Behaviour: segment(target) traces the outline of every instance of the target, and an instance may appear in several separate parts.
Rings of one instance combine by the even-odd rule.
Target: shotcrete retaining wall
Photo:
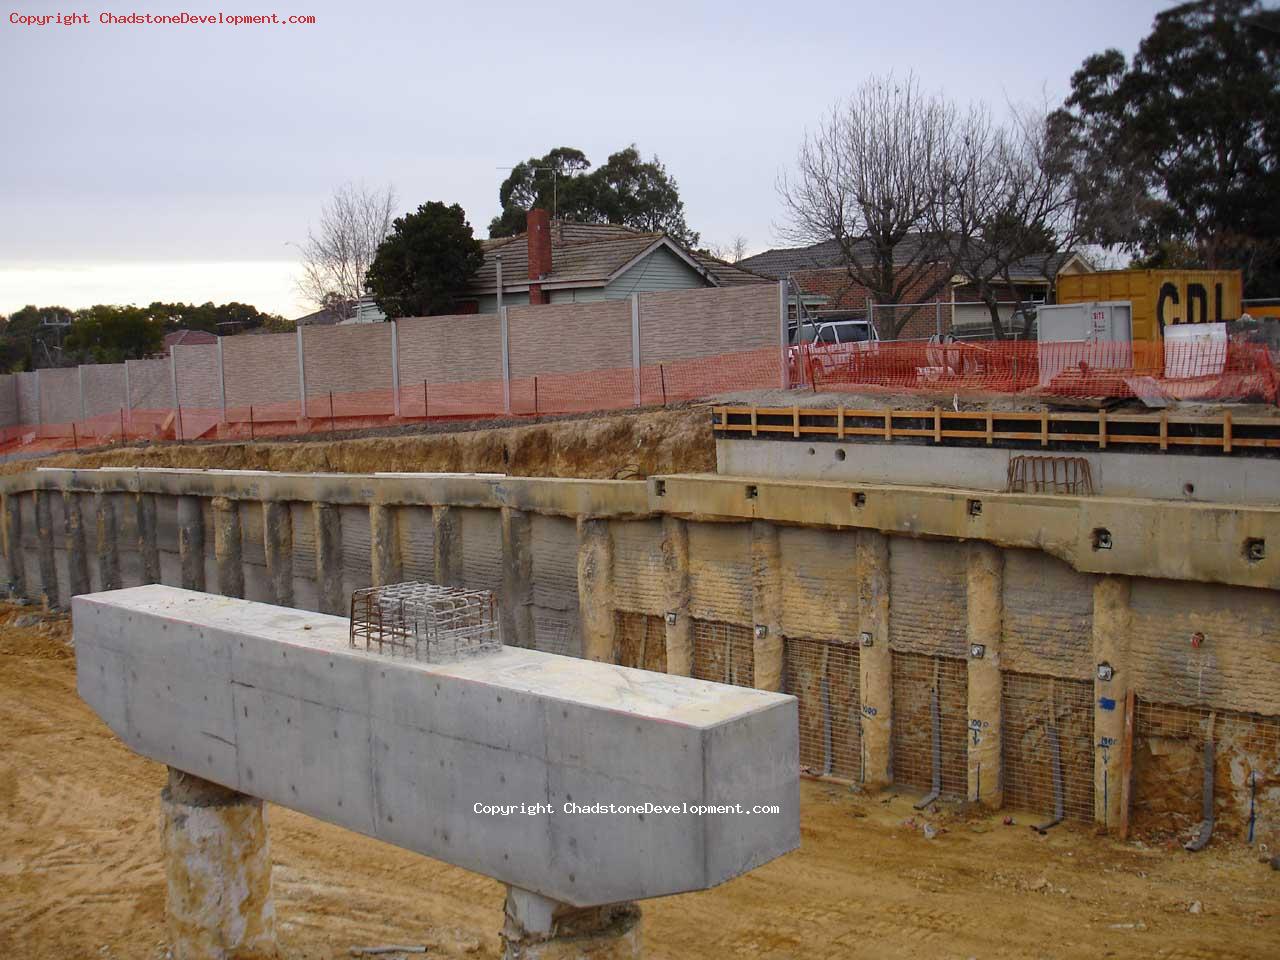
[[[1204,742],[1215,737],[1218,831],[1280,841],[1280,508],[1093,497],[1085,498],[705,476],[670,476],[641,481],[558,480],[470,475],[292,475],[241,471],[39,470],[3,481],[4,573],[16,592],[64,606],[74,593],[155,581],[343,614],[352,588],[409,577],[495,590],[503,600],[508,643],[794,693],[801,701],[801,763],[809,772],[880,784],[931,788],[935,704],[942,795],[1051,812],[1059,781],[1066,816],[1116,827],[1120,818],[1124,700],[1131,689],[1137,697],[1133,808],[1138,828],[1179,829],[1196,820]]]

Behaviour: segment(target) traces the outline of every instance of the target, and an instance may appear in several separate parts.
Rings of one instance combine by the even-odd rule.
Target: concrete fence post
[[[82,423],[87,420],[87,409],[84,385],[84,365],[77,365],[80,419]]]
[[[397,320],[391,320],[391,362],[392,384],[393,416],[398,419],[401,415],[400,378],[399,363],[398,324]]]
[[[501,348],[501,372],[503,388],[503,412],[509,415],[512,411],[511,400],[510,365],[508,308],[504,306],[499,311],[500,342]]]
[[[127,359],[124,364],[124,401],[123,406],[125,410],[126,422],[130,428],[132,425],[132,406],[131,379],[129,362]]]
[[[227,396],[225,378],[225,368],[223,339],[220,335],[216,340],[217,348],[218,383],[221,411],[221,422],[227,422]]]
[[[176,346],[171,346],[169,353],[172,406],[176,417],[180,404],[178,379],[176,367]]]
[[[687,522],[680,518],[664,514],[662,518],[662,541],[663,583],[665,600],[664,615],[668,673],[683,676],[691,676],[693,661],[693,646],[692,623],[689,613],[689,547]]]
[[[751,523],[751,551],[752,573],[754,685],[759,690],[780,691],[782,687],[785,654],[781,620],[782,594],[781,548],[778,528],[775,524],[758,520]]]
[[[1000,654],[1003,620],[1003,552],[991,543],[971,542],[968,546],[966,573],[968,664],[967,674],[969,735],[967,747],[968,773],[968,799],[992,807],[1001,807],[1003,799],[1002,754],[1002,675]]]
[[[39,369],[35,370],[36,396],[36,422],[38,426],[43,425],[42,383]]]
[[[790,385],[788,324],[787,281],[781,279],[777,284],[779,361],[780,367],[780,387],[787,390]]]
[[[640,293],[631,294],[631,342],[633,377],[634,404],[637,408],[642,405],[641,341],[641,334]]]
[[[893,712],[892,685],[892,656],[889,644],[889,599],[890,593],[889,538],[878,531],[862,530],[856,532],[855,559],[857,569],[860,691],[861,710],[862,778],[867,787],[884,787],[892,782],[892,734]]]
[[[303,327],[299,325],[296,329],[296,346],[298,373],[299,397],[299,419],[305,420],[307,416],[307,392]]]
[[[1109,830],[1119,826],[1121,807],[1121,748],[1124,732],[1124,705],[1131,679],[1126,661],[1131,627],[1130,579],[1122,576],[1103,576],[1095,582],[1093,593],[1092,641],[1095,666],[1094,690],[1095,778],[1094,801],[1095,821]]]

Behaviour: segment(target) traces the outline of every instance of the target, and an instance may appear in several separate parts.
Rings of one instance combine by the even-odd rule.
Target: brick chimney
[[[530,304],[544,304],[548,302],[546,295],[538,282],[551,273],[552,267],[552,254],[549,212],[545,210],[535,208],[528,211],[527,220],[529,299]]]

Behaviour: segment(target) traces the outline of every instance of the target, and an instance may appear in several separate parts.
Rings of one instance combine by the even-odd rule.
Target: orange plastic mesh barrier
[[[26,455],[122,441],[253,439],[358,429],[411,421],[554,415],[662,405],[742,390],[779,388],[784,370],[794,388],[811,391],[980,392],[1038,397],[1154,397],[1216,401],[1244,399],[1277,402],[1276,369],[1265,346],[1230,341],[1169,344],[1002,342],[968,343],[887,342],[849,345],[808,345],[783,351],[775,347],[653,364],[515,378],[453,382],[402,382],[398,390],[331,392],[309,386],[306,401],[286,400],[246,406],[121,409],[74,422],[18,425],[0,428],[0,455]]]

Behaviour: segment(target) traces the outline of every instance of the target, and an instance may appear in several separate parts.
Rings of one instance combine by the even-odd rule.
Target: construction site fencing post
[[[639,292],[631,293],[631,335],[634,405],[639,408],[642,404],[641,365],[640,297]]]
[[[303,326],[298,326],[296,330],[297,344],[297,356],[300,412],[298,417],[304,421],[307,417],[307,399]]]
[[[178,388],[178,383],[176,365],[175,346],[171,346],[169,352],[170,378],[171,382],[172,400],[175,420],[175,424],[180,434],[181,418],[181,412]]]
[[[509,336],[508,307],[504,306],[499,310],[499,322],[500,334],[503,410],[505,414],[510,415],[512,411],[511,405]]]
[[[782,390],[789,389],[790,381],[788,365],[788,312],[787,281],[779,279],[777,286],[779,337],[779,384]]]
[[[219,335],[217,343],[218,382],[221,410],[221,422],[227,423],[227,407],[224,354],[223,345],[223,338]]]
[[[398,322],[391,319],[391,363],[393,410],[393,417],[398,420],[401,415],[399,361]]]

